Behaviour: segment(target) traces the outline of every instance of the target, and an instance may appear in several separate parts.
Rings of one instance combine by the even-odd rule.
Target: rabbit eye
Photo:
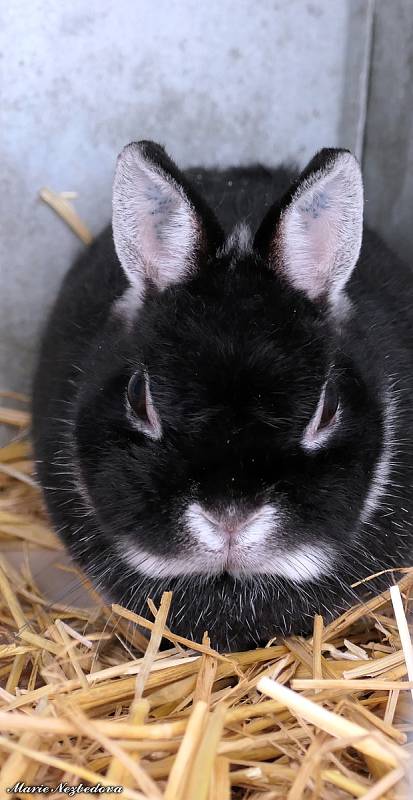
[[[127,393],[129,403],[135,414],[140,418],[146,421],[148,420],[147,409],[146,384],[145,377],[139,373],[135,373],[129,381]]]
[[[339,398],[337,390],[333,383],[329,383],[325,388],[322,411],[320,417],[317,428],[318,431],[322,430],[328,426],[333,420],[337,411],[339,403]]]
[[[154,440],[159,440],[162,436],[162,426],[151,396],[149,381],[148,375],[144,372],[137,372],[130,378],[127,389],[128,406],[129,404],[128,417],[130,423],[142,433]]]
[[[318,405],[312,418],[305,429],[301,444],[304,449],[308,451],[314,451],[324,446],[328,443],[331,433],[334,429],[340,417],[340,404],[338,391],[333,381],[325,384],[320,396]]]

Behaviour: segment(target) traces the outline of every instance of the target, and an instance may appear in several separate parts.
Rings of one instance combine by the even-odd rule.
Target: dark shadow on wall
[[[366,221],[376,229],[397,254],[413,267],[413,229],[412,220],[413,198],[413,0],[374,0],[374,34],[372,43],[370,76],[363,153],[363,167],[366,197]]]
[[[413,266],[413,227],[412,223],[413,191],[413,0],[352,0],[348,4],[347,46],[339,141],[341,146],[351,149],[362,163],[365,187],[365,216],[367,224],[374,228],[400,257]]]

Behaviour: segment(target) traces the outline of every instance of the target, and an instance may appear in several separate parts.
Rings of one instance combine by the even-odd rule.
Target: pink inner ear
[[[128,146],[122,153],[118,160],[113,193],[113,230],[116,249],[123,268],[133,283],[142,285],[148,278],[161,289],[183,279],[192,268],[200,235],[199,224],[195,213],[183,190],[172,177],[162,172],[157,166],[146,160],[139,146]]]
[[[281,267],[293,286],[305,292],[311,300],[326,297],[335,300],[346,282],[357,261],[361,243],[363,211],[362,185],[358,164],[353,157],[346,153],[339,157],[333,166],[305,179],[290,204],[282,214],[277,242],[282,261]]]
[[[155,184],[141,187],[137,199],[140,217],[143,221],[141,228],[141,249],[147,272],[149,278],[163,288],[174,276],[173,266],[176,254],[173,249],[174,229],[174,219],[179,212],[179,201],[175,193],[169,186],[163,187],[163,191]],[[176,241],[175,246],[181,250],[185,264],[185,242]],[[163,270],[161,265],[165,266],[165,276]],[[179,237],[177,230],[175,239]]]
[[[157,172],[144,169],[136,186],[136,195],[132,201],[139,224],[137,234],[140,239],[140,249],[147,276],[161,288],[181,280],[190,268],[197,237],[197,228],[193,213],[187,201],[176,187]]]
[[[322,295],[325,290],[326,277],[333,270],[335,258],[335,245],[337,238],[338,213],[326,191],[314,190],[292,209],[290,224],[296,238],[295,250],[297,261],[301,262],[301,279],[307,280],[307,292],[312,299]]]

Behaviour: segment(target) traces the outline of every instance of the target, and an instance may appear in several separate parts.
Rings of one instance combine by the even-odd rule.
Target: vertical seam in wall
[[[366,127],[370,93],[372,62],[374,39],[374,27],[376,7],[376,0],[368,0],[364,36],[365,46],[364,44],[363,60],[360,72],[359,91],[359,110],[355,141],[355,154],[362,165],[363,164]]]

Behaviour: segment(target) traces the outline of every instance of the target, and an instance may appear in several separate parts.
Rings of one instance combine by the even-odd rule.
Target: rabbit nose
[[[279,514],[276,508],[268,503],[246,512],[245,507],[229,506],[225,507],[221,506],[211,509],[195,502],[188,506],[185,513],[186,528],[192,538],[211,552],[223,554],[235,553],[246,547],[247,549],[262,543],[272,536],[279,525]]]
[[[250,521],[254,518],[255,514],[249,514],[241,513],[234,508],[230,508],[219,512],[212,512],[203,510],[203,514],[208,521],[216,528],[218,532],[230,539],[235,538],[246,526]]]

